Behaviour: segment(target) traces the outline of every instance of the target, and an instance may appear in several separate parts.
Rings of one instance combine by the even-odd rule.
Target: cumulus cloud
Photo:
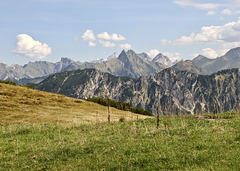
[[[160,51],[156,49],[153,49],[148,52],[146,53],[150,56],[149,57],[153,58],[157,56],[160,52]]]
[[[131,45],[127,43],[123,44],[116,45],[116,44],[111,41],[122,41],[127,39],[125,37],[121,35],[116,33],[110,34],[107,32],[103,32],[99,34],[98,33],[96,37],[93,31],[89,29],[87,29],[82,36],[81,39],[85,41],[88,41],[88,46],[91,47],[95,47],[96,45],[100,45],[104,47],[109,48],[115,47],[117,46],[121,48],[127,49],[131,48]],[[77,37],[73,38],[76,40],[79,40],[79,38]]]
[[[91,47],[95,47],[96,45],[96,43],[91,41],[89,41],[88,45]]]
[[[14,53],[22,55],[29,58],[34,58],[41,59],[46,58],[46,56],[50,55],[52,52],[51,48],[45,43],[42,43],[33,39],[32,37],[26,34],[18,34],[16,38],[16,48],[17,49],[13,50]]]
[[[130,44],[126,43],[125,44],[121,44],[118,46],[122,49],[131,49],[132,46]]]
[[[109,48],[117,46],[116,45],[116,44],[113,43],[109,41],[105,41],[99,40],[99,43],[104,47]]]
[[[96,39],[96,38],[92,30],[87,29],[84,33],[82,37],[83,40],[88,41],[95,41]]]
[[[216,58],[218,56],[218,52],[215,50],[211,48],[206,48],[202,50],[201,54],[210,58]]]
[[[122,41],[127,39],[124,37],[124,36],[116,34],[116,33],[111,34],[113,35],[108,34],[110,33],[104,32],[99,34],[96,36],[100,39],[108,40],[117,41]]]
[[[200,32],[196,34],[195,33],[191,33],[190,36],[183,36],[178,39],[173,41],[163,40],[162,39],[162,44],[165,45],[170,44],[175,45],[179,45],[197,43],[207,43],[226,42],[239,42],[240,40],[240,20],[236,21],[238,22],[230,22],[222,26],[216,26],[202,27]]]

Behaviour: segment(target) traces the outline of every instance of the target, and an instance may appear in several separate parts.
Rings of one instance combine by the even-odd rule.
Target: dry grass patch
[[[0,84],[0,126],[16,124],[37,123],[45,122],[52,123],[60,123],[64,122],[75,123],[94,123],[98,122],[107,121],[107,107],[102,106],[95,103],[85,101],[77,99],[71,98],[61,95],[54,94],[31,89],[24,87],[4,84]],[[139,119],[148,118],[147,116],[139,115],[130,112],[122,111],[118,110],[114,108],[110,108],[111,116],[111,121],[119,121],[120,118],[123,117],[128,120],[136,119],[138,117]]]

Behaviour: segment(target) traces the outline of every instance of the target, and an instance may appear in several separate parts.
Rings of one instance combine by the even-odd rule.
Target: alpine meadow
[[[65,171],[130,171],[134,170],[163,171],[171,170],[182,171],[240,171],[240,0],[170,0],[166,1],[152,0],[87,0],[12,0],[0,2],[0,171],[38,170]]]

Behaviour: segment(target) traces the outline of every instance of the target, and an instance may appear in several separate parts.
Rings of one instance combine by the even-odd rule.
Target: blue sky
[[[168,56],[173,60],[180,58],[185,59],[191,59],[200,54],[213,58],[222,55],[232,48],[240,46],[240,0],[142,0],[35,0],[2,0],[0,3],[0,61],[9,65],[14,64],[18,64],[22,65],[32,61],[44,60],[54,62],[59,61],[61,57],[68,57],[77,61],[90,61],[102,58],[106,58],[115,52],[119,53],[123,50],[133,49],[136,53],[146,52],[153,57],[159,53],[162,53]]]

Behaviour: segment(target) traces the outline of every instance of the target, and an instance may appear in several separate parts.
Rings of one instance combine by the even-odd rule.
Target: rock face
[[[119,54],[116,52],[114,53],[107,58],[107,60],[116,59],[118,58]]]
[[[152,61],[152,57],[151,59],[148,54],[144,52],[139,54],[137,54],[148,61]]]
[[[225,54],[226,55],[214,59],[210,59],[201,55],[200,55],[194,59],[193,60],[193,61],[198,67],[203,68],[201,69],[209,74],[211,74],[213,73],[221,70],[235,68],[239,68],[240,66],[240,47],[232,49],[229,51]]]
[[[161,112],[165,114],[179,114],[183,113],[190,114],[211,112],[216,111],[220,112],[224,111],[228,111],[236,108],[240,101],[240,69],[225,70],[211,75],[197,75],[187,71],[176,71],[170,68],[168,68],[158,73],[154,76],[141,77],[137,79],[126,77],[117,77],[107,73],[103,73],[97,70],[93,69],[78,70],[60,73],[52,75],[42,82],[34,87],[40,90],[56,93],[63,94],[67,96],[84,99],[88,97],[107,97],[115,100],[119,100],[129,102],[134,106],[143,108],[155,113],[158,105],[161,109]]]
[[[156,57],[152,59],[152,62],[156,63],[156,62],[164,64],[169,67],[173,65],[172,61],[166,56],[162,55],[164,54],[159,53]]]

